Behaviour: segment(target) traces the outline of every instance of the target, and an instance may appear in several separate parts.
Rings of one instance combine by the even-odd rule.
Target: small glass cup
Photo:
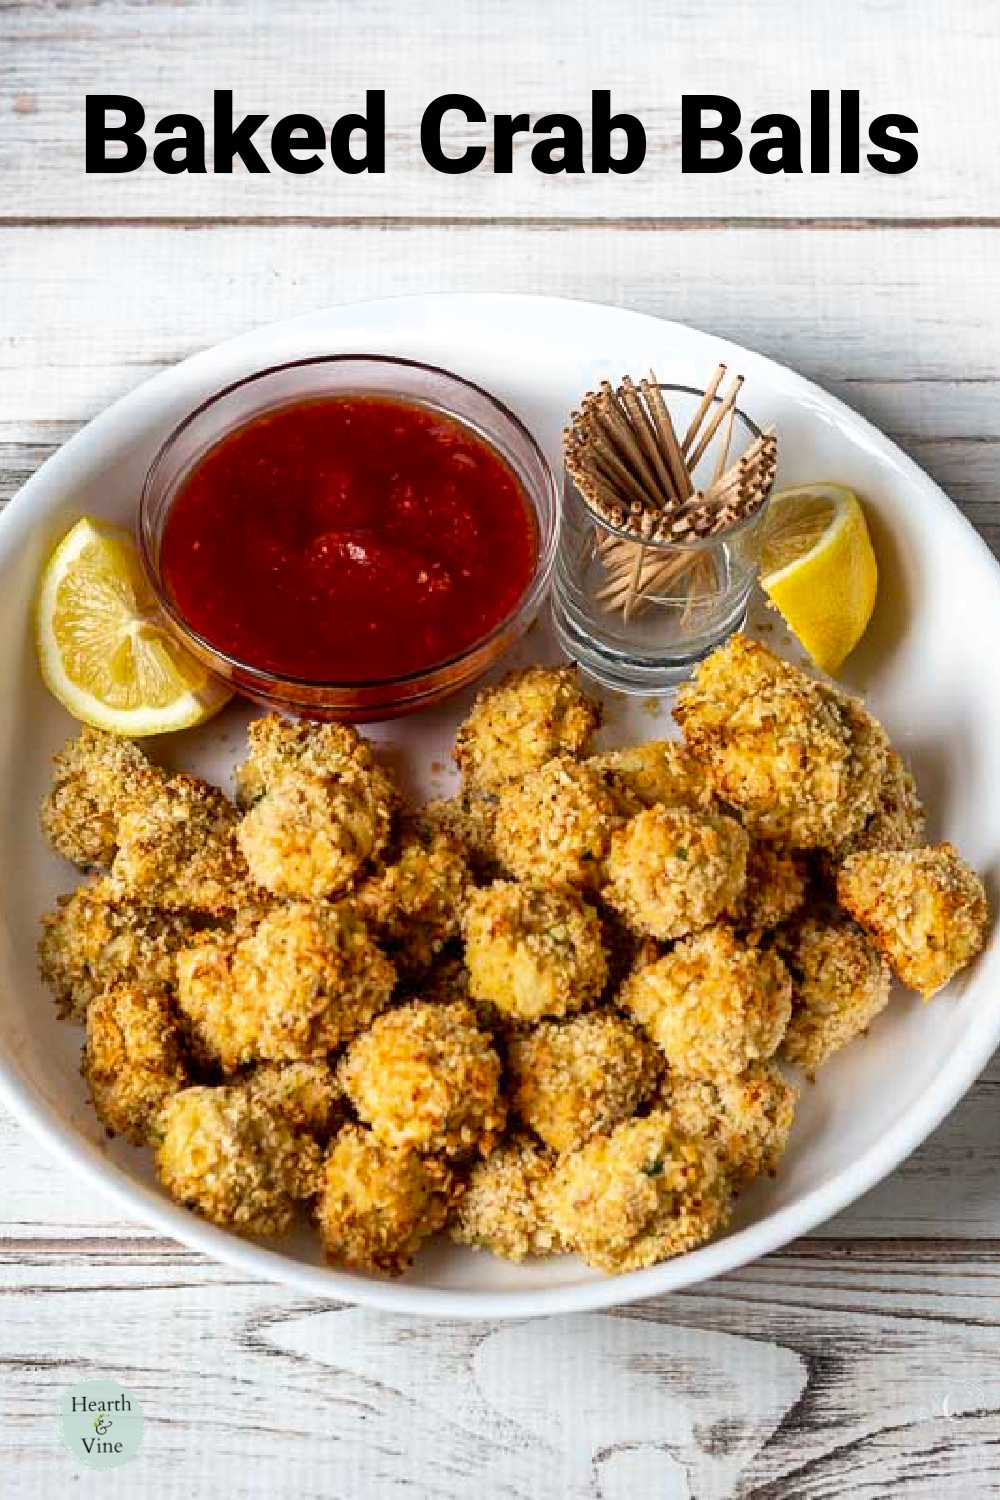
[[[686,679],[694,665],[745,623],[751,591],[757,575],[769,498],[750,516],[711,538],[681,542],[643,542],[645,571],[658,567],[658,574],[625,617],[620,600],[608,597],[609,579],[602,560],[601,549],[621,540],[638,546],[637,536],[614,527],[589,506],[567,474],[564,480],[562,528],[553,579],[552,608],[554,626],[562,648],[587,672],[608,687],[631,694],[657,694]],[[695,387],[660,385],[676,427],[683,433],[704,394]],[[761,431],[743,411],[736,407],[730,458],[733,463]],[[718,443],[713,441],[692,474],[696,486],[707,487],[712,481]]]

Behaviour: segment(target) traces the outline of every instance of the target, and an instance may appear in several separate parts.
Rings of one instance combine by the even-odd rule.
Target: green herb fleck
[[[664,1170],[664,1159],[658,1158],[642,1169],[645,1175],[649,1177],[657,1177],[662,1175]]]

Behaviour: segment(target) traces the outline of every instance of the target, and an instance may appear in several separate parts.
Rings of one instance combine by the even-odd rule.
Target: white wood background
[[[257,324],[348,299],[426,289],[509,289],[594,298],[680,319],[749,343],[800,368],[868,414],[930,470],[996,548],[1000,543],[995,477],[1000,456],[1000,7],[992,0],[845,0],[829,8],[781,0],[691,1],[446,0],[235,4],[235,0],[0,0],[0,498],[9,497],[48,454],[110,400],[184,355]],[[438,1325],[378,1316],[250,1282],[125,1222],[73,1183],[10,1118],[0,1117],[0,1494],[29,1499],[57,1496],[440,1497],[816,1500],[996,1495],[1000,1486],[1000,1066],[996,1062],[939,1133],[884,1185],[810,1239],[720,1282],[620,1312],[531,1324]],[[326,121],[361,105],[366,86],[388,90],[390,159],[385,177],[162,177],[87,177],[83,170],[83,95],[121,90],[142,98],[152,119],[171,108],[209,115],[212,87],[233,87],[238,109],[311,111]],[[726,92],[752,115],[782,109],[806,120],[810,87],[860,88],[863,116],[899,110],[918,120],[921,163],[905,177],[680,176],[679,94]],[[422,105],[446,89],[473,93],[488,110],[584,111],[595,86],[646,122],[650,155],[637,178],[543,179],[522,159],[512,176],[439,177],[421,162],[416,131]],[[89,1375],[115,1374],[141,1397],[148,1426],[139,1458],[112,1474],[77,1472],[56,1441],[56,1412],[65,1387]]]

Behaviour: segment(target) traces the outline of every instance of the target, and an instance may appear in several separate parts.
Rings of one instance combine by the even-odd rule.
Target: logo
[[[138,1399],[123,1386],[111,1380],[89,1380],[77,1384],[63,1396],[60,1410],[62,1443],[72,1457],[92,1469],[105,1470],[123,1465],[136,1455],[142,1439],[144,1419]]]

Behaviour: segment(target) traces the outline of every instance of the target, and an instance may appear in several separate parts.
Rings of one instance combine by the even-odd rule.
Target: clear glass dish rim
[[[566,483],[571,486],[588,515],[596,525],[609,534],[651,552],[678,552],[685,551],[695,554],[714,548],[730,538],[738,538],[763,519],[769,507],[772,485],[761,505],[748,516],[712,536],[693,540],[646,540],[635,534],[614,525],[593,508],[564,469]],[[706,394],[703,389],[679,383],[658,381],[655,386],[661,391],[679,391],[701,398]],[[740,406],[736,405],[733,410],[757,440],[762,434],[762,430]],[[723,398],[717,395],[712,400],[719,405]]]
[[[197,643],[201,652],[268,692],[286,686],[312,693],[358,695],[377,688],[391,694],[393,689],[413,687],[459,666],[508,632],[515,621],[540,606],[547,590],[558,547],[561,528],[561,499],[553,469],[539,441],[516,413],[484,387],[442,366],[401,356],[350,352],[340,354],[309,356],[268,365],[215,390],[181,418],[162,441],[148,467],[140,495],[138,516],[139,550],[144,571],[160,607],[182,639]],[[412,672],[392,677],[346,681],[330,678],[316,679],[274,672],[229,654],[195,630],[169,599],[153,560],[152,488],[158,470],[181,435],[218,402],[264,379],[290,370],[350,364],[401,368],[433,375],[486,400],[519,434],[536,458],[551,508],[552,522],[548,539],[539,536],[539,553],[532,582],[513,608],[490,632],[470,643],[460,653]],[[476,425],[454,410],[413,396],[414,402],[441,410],[474,430]],[[539,519],[536,500],[528,496],[537,523]],[[493,448],[490,438],[480,435]]]

